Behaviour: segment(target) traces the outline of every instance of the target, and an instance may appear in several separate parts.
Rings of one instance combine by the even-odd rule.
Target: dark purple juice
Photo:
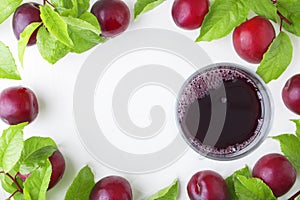
[[[262,96],[255,80],[243,70],[234,67],[222,66],[208,69],[193,77],[187,84],[183,90],[179,100],[178,111],[178,117],[181,128],[185,138],[194,149],[205,154],[224,155],[236,152],[248,146],[256,137],[260,132],[264,117],[264,105],[262,100]]]

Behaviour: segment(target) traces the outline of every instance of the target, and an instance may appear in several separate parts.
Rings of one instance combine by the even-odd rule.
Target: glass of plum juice
[[[219,63],[210,65],[199,70],[190,76],[184,84],[179,93],[177,104],[177,121],[181,132],[184,139],[190,147],[201,155],[217,160],[229,160],[236,159],[248,154],[260,145],[268,133],[272,122],[272,100],[268,89],[260,77],[253,72],[237,64],[231,63]]]

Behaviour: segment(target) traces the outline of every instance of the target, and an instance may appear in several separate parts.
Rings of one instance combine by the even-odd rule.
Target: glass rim
[[[235,160],[245,156],[249,154],[259,147],[263,142],[269,133],[273,123],[273,116],[274,112],[272,108],[274,107],[273,99],[271,93],[269,89],[261,77],[251,70],[242,65],[236,63],[226,62],[218,62],[203,67],[197,70],[188,77],[184,82],[179,91],[177,95],[176,106],[176,123],[182,137],[187,144],[192,149],[201,156],[215,160],[224,161]],[[186,87],[194,78],[203,73],[212,69],[221,68],[234,68],[242,72],[246,73],[246,75],[254,81],[259,90],[262,95],[262,102],[263,104],[262,111],[264,114],[263,121],[258,133],[252,141],[243,148],[237,151],[231,153],[217,154],[212,152],[206,151],[206,152],[194,146],[182,128],[178,114],[180,99]]]

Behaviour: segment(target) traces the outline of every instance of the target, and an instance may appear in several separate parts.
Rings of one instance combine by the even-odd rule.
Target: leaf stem
[[[288,200],[292,200],[296,199],[296,196],[297,198],[300,194],[300,190],[293,195],[293,196],[288,199]]]
[[[10,200],[17,192],[21,192],[18,190],[17,190],[11,194],[6,200]]]
[[[22,193],[23,193],[23,190],[20,185],[17,181],[16,176],[15,178],[10,175],[9,173],[5,173],[15,184],[17,187],[19,192]]]

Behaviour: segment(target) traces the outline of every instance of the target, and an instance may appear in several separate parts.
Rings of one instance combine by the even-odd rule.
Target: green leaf
[[[55,8],[58,7],[64,7],[64,0],[51,0],[51,2],[54,6]]]
[[[94,33],[94,32],[87,30],[82,30],[81,28],[72,26],[69,26],[69,34],[73,41],[74,45],[74,47],[70,50],[71,52],[80,53],[84,52],[90,49],[96,45],[100,43],[104,42],[104,39],[99,36],[99,35]]]
[[[296,135],[300,140],[300,119],[291,119],[293,120],[289,120],[295,123],[296,127]]]
[[[55,11],[56,11],[58,12],[60,16],[68,16],[77,17],[77,9],[75,12],[74,9],[71,8],[57,7],[56,6]]]
[[[282,32],[279,33],[279,34],[273,41],[264,55],[262,60],[258,68],[257,69],[256,73],[261,76],[263,80],[267,83],[278,78],[286,69],[290,63],[292,59],[293,51],[293,47],[291,41],[289,37],[286,33]]]
[[[205,17],[202,26],[200,30],[200,34],[196,40],[197,42],[204,41],[210,41],[221,38],[229,34],[235,27],[239,25],[246,20],[249,12],[249,8],[245,4],[243,0],[215,0],[211,5],[208,13]]]
[[[276,4],[277,4],[278,7],[282,7],[289,11],[291,13],[300,13],[300,1],[298,0],[277,0]]]
[[[61,16],[69,16],[78,17],[78,8],[77,1],[75,0],[70,0],[66,1],[63,1],[63,7],[57,7],[57,9],[59,12]]]
[[[20,38],[18,42],[18,52],[19,60],[21,64],[22,65],[23,65],[23,61],[25,50],[27,46],[29,40],[34,31],[43,23],[39,22],[33,22],[25,28],[23,32],[20,34]]]
[[[284,29],[300,37],[300,13],[291,13],[288,17],[292,24],[290,25],[286,23],[283,23],[283,25]]]
[[[8,172],[12,170],[19,160],[20,158],[24,143],[23,138],[23,130],[26,125],[27,125],[27,121],[26,123],[22,123],[17,125],[13,125],[8,128],[8,129],[4,130],[2,135],[0,138],[0,167],[2,167],[5,172]]]
[[[0,24],[4,22],[18,7],[22,2],[22,0],[2,0],[0,4],[1,15],[0,16]]]
[[[275,22],[277,22],[278,15],[277,14],[277,9],[276,7],[271,0],[248,0],[246,1],[245,1],[248,7],[257,14],[257,15],[262,16]]]
[[[28,200],[46,200],[46,194],[50,180],[52,169],[50,161],[47,161],[45,165],[33,171],[30,175],[25,181],[24,184],[24,188],[23,190],[25,199]]]
[[[10,48],[0,41],[0,78],[11,79],[17,80],[21,80],[21,78],[16,66],[15,61],[12,54],[9,49]]]
[[[95,184],[94,177],[94,175],[89,166],[84,166],[79,172],[68,189],[65,198],[65,200],[85,200],[89,199],[89,195],[91,191]]]
[[[56,11],[62,16],[70,16],[77,17],[78,8],[77,10],[77,8],[73,8],[73,3],[71,3],[75,0],[51,0],[51,1],[54,6]]]
[[[155,194],[149,197],[148,200],[176,200],[178,196],[179,184],[179,183],[178,179],[175,179],[171,185],[159,191]]]
[[[237,198],[234,186],[235,180],[238,175],[241,175],[245,177],[250,178],[252,177],[250,169],[248,166],[245,166],[245,167],[241,169],[236,171],[230,176],[225,179],[228,189],[229,193],[229,199],[232,200],[238,200],[238,198]]]
[[[153,9],[163,3],[166,0],[137,0],[135,4],[134,5],[134,19],[137,19],[140,15],[149,11]]]
[[[63,16],[69,16],[78,17],[84,13],[87,12],[90,6],[90,4],[89,0],[56,0],[52,1],[53,4],[59,13]]]
[[[39,51],[43,58],[49,62],[49,63],[53,64],[55,63],[62,58],[68,53],[70,49],[65,45],[59,41],[59,40],[47,31],[45,27],[41,27],[38,32],[37,37],[37,44]]]
[[[25,200],[24,197],[24,195],[18,192],[18,194],[17,192],[14,196],[14,200]]]
[[[78,16],[79,16],[86,12],[86,10],[87,12],[90,6],[90,1],[88,0],[77,0],[78,13],[77,17]],[[76,1],[76,0],[74,1],[75,3]]]
[[[101,31],[100,32],[100,28],[97,28],[93,25],[79,18],[70,17],[70,16],[68,17],[62,17],[63,20],[69,25],[73,27],[75,27],[79,28],[83,30],[88,30],[93,32],[98,35],[100,35]]]
[[[73,43],[69,35],[68,36],[67,25],[57,12],[56,12],[47,4],[43,6],[40,6],[40,10],[41,14],[40,14],[42,21],[44,25],[50,33],[54,36],[61,42],[67,46],[72,47],[73,45]]]
[[[235,183],[235,189],[238,199],[247,200],[254,200],[252,199],[259,200],[276,200],[276,198],[273,194],[271,189],[260,179],[256,178],[249,178],[239,175],[237,175]]]
[[[280,135],[273,137],[272,138],[279,141],[280,143],[281,150],[283,153],[290,161],[299,173],[300,171],[300,156],[299,158],[300,152],[300,139],[296,136],[293,134],[284,134]]]
[[[20,168],[20,173],[23,174],[28,174],[42,164],[46,162],[49,157],[57,150],[57,146],[55,142],[50,138],[36,137],[36,136],[28,139],[24,142],[24,146],[20,160],[21,165]]]
[[[83,14],[79,16],[79,18],[89,23],[90,24],[92,24],[96,29],[101,30],[99,23],[96,17],[92,13],[88,12],[84,12]]]

